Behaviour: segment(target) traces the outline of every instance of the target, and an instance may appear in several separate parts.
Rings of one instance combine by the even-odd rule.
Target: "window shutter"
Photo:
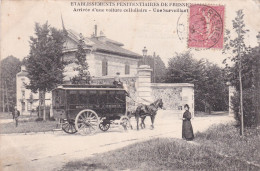
[[[125,75],[131,74],[130,73],[130,67],[127,63],[125,66]]]
[[[108,75],[108,62],[104,60],[103,62],[102,60],[102,76],[104,76]]]
[[[108,62],[106,60],[105,65],[106,70],[104,71],[106,71],[106,75],[108,75]]]

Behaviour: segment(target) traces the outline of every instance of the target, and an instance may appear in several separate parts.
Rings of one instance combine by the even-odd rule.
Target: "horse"
[[[152,130],[154,127],[154,120],[157,113],[158,109],[159,108],[163,109],[163,103],[162,99],[159,99],[149,105],[140,104],[137,108],[135,113],[135,117],[137,122],[137,130],[139,130],[139,118],[141,118],[141,123],[140,125],[143,130],[145,128],[145,124],[144,121],[146,117],[146,116],[150,116],[152,125],[151,126]]]

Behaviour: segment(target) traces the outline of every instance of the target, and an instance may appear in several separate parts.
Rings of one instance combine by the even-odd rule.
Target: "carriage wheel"
[[[125,116],[122,116],[120,119],[120,124],[123,126],[124,130],[133,129],[131,124],[130,121],[129,117]]]
[[[73,134],[77,132],[75,125],[75,120],[74,119],[70,119],[68,120],[63,120],[62,126],[62,130],[67,133],[69,134]]]
[[[101,130],[105,132],[106,131],[110,128],[110,124],[111,123],[102,121],[99,125],[100,130]]]
[[[85,135],[91,134],[95,133],[98,127],[99,123],[99,119],[97,114],[93,110],[85,109],[87,110],[83,110],[76,116],[75,123],[76,129],[80,134]]]

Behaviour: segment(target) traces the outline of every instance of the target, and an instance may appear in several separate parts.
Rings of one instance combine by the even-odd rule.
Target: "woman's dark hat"
[[[185,103],[184,108],[187,107],[189,110],[189,106],[190,105],[186,104]]]

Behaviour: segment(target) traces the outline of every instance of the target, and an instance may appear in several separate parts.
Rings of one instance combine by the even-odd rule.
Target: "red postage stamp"
[[[191,5],[190,8],[189,25],[188,46],[188,47],[193,48],[209,48],[222,49],[223,47],[223,43],[224,21],[224,13],[225,7],[223,6],[218,6],[196,5]]]

